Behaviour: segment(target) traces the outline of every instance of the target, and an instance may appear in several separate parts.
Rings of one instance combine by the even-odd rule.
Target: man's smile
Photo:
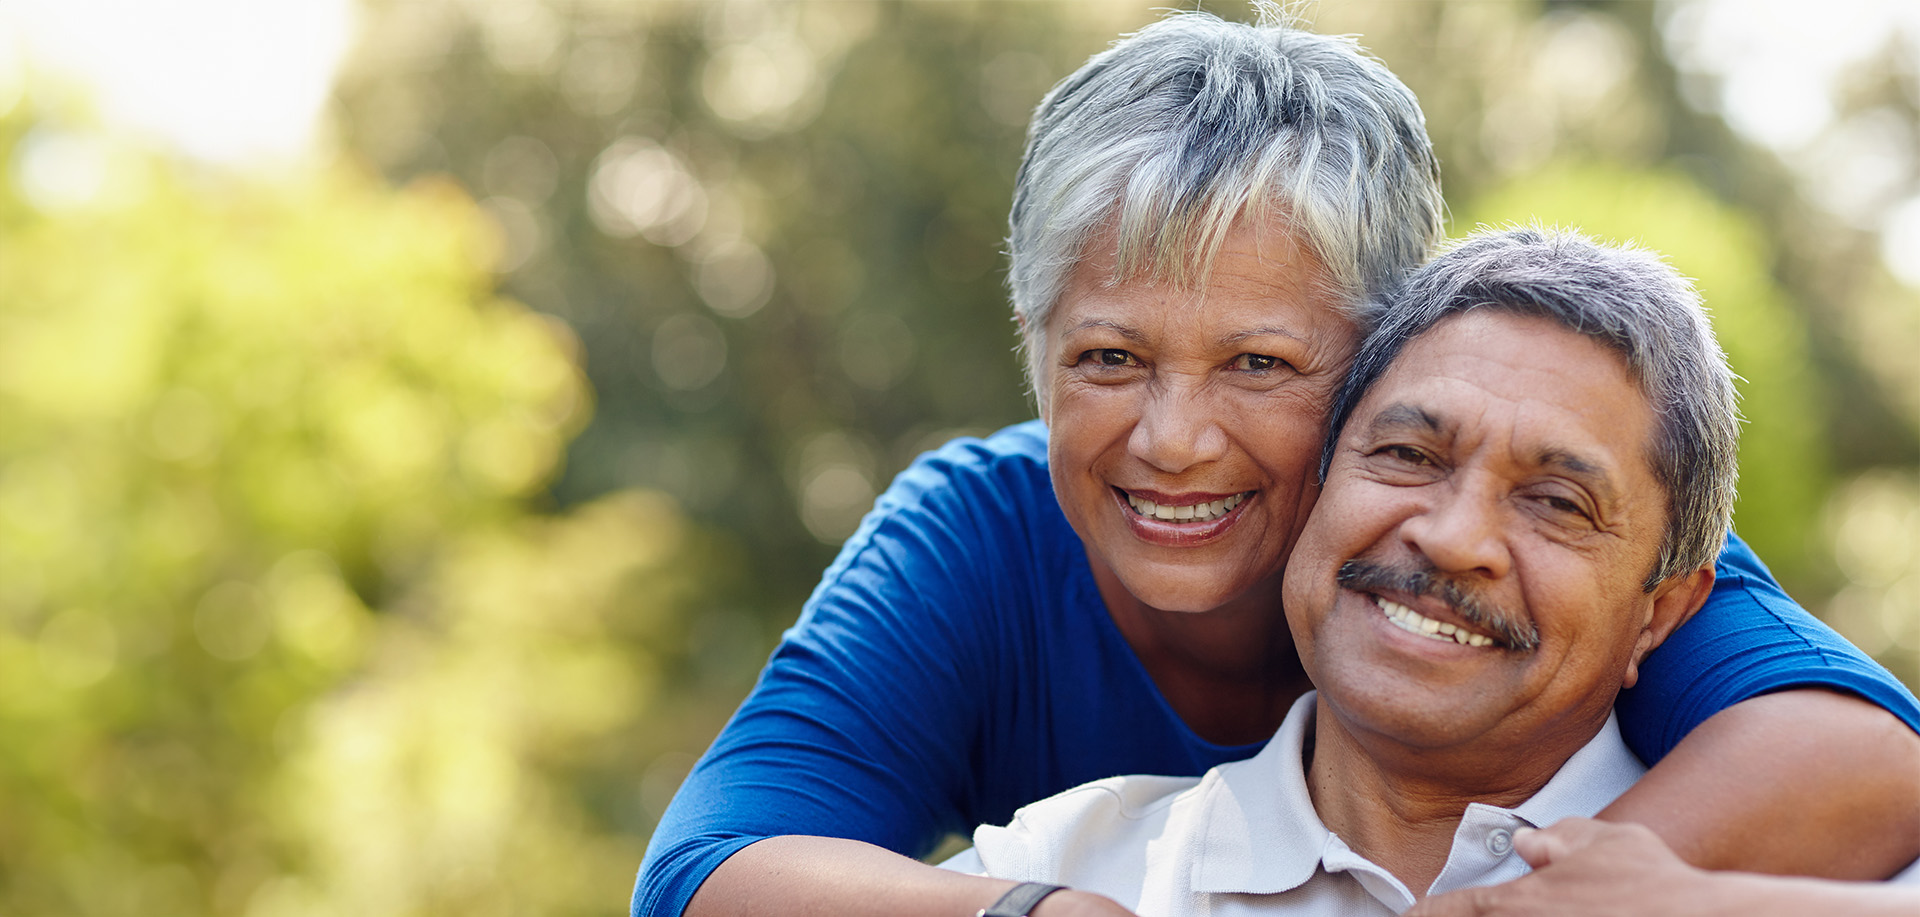
[[[1376,595],[1371,597],[1389,621],[1399,627],[1410,632],[1440,640],[1476,647],[1492,646],[1494,642],[1491,638],[1451,624],[1426,617],[1406,606]]]
[[[1539,646],[1538,631],[1530,621],[1489,605],[1468,589],[1435,571],[1399,570],[1355,558],[1341,565],[1335,577],[1340,587],[1366,595],[1392,624],[1413,633],[1470,646],[1489,646],[1529,653]],[[1412,606],[1422,597],[1432,599],[1436,607],[1429,613],[1416,612]],[[1457,620],[1449,622],[1434,617],[1434,613],[1443,613]]]

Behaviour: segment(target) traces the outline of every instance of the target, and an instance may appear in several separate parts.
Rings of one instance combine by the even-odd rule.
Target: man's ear
[[[1656,586],[1652,594],[1652,608],[1647,625],[1641,633],[1626,671],[1622,686],[1630,689],[1637,681],[1639,664],[1702,606],[1711,592],[1715,581],[1714,569],[1709,566],[1668,578]]]

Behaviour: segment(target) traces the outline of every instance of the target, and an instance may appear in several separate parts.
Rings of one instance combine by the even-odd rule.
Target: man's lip
[[[1506,644],[1500,636],[1468,622],[1447,603],[1431,596],[1415,596],[1398,590],[1377,589],[1358,592],[1384,614],[1384,609],[1380,608],[1379,599],[1406,607],[1420,616],[1451,625],[1457,629],[1492,640],[1494,648],[1505,648]]]

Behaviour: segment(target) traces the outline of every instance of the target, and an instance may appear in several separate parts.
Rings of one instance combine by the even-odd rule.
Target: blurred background
[[[168,3],[20,0],[0,7],[0,912],[12,914],[577,914],[620,912],[653,823],[875,493],[920,450],[1030,417],[1014,356],[999,245],[1027,115],[1049,85],[1165,2],[616,2],[612,0],[178,0]],[[1738,526],[1799,599],[1914,685],[1920,676],[1920,4],[1885,2],[1325,2],[1297,7],[1318,30],[1356,33],[1418,92],[1444,163],[1454,230],[1538,218],[1656,247],[1699,281],[1743,384],[1747,415]]]

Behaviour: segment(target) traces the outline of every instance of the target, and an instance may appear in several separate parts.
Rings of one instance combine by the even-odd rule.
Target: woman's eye
[[[1235,359],[1235,368],[1244,371],[1259,372],[1268,371],[1280,368],[1286,365],[1284,361],[1276,357],[1258,354],[1242,354]]]
[[[1132,354],[1124,350],[1108,348],[1093,350],[1084,355],[1082,359],[1089,359],[1102,366],[1118,367],[1131,365],[1135,362]]]

